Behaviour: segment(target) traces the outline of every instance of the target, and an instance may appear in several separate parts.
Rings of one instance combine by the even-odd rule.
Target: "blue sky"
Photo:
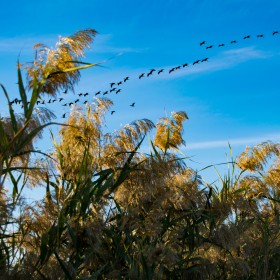
[[[82,78],[76,89],[76,95],[80,92],[90,92],[90,102],[95,92],[108,90],[110,82],[118,82],[128,75],[130,79],[122,88],[122,92],[117,95],[111,95],[116,113],[112,116],[108,114],[108,127],[113,129],[137,119],[148,118],[155,122],[158,118],[183,109],[190,116],[185,125],[185,139],[187,144],[183,151],[196,162],[195,167],[201,168],[211,163],[223,162],[230,142],[236,155],[248,145],[253,145],[267,140],[280,141],[279,93],[280,33],[272,37],[272,32],[280,29],[280,0],[212,0],[120,1],[80,1],[74,0],[26,1],[2,2],[0,44],[0,82],[4,84],[11,96],[17,97],[16,78],[16,61],[19,54],[22,61],[32,61],[32,46],[39,41],[50,46],[54,45],[59,35],[66,36],[85,28],[95,28],[99,33],[84,60],[88,62],[102,61],[114,56],[115,58],[104,63],[105,68],[97,67],[82,71]],[[208,62],[180,69],[169,75],[167,70],[184,63],[192,64],[197,59],[209,58]],[[155,73],[148,78],[137,79],[142,72],[146,73],[152,68],[165,70],[160,76]],[[66,107],[55,105],[53,109],[59,120]],[[3,115],[7,111],[6,102],[2,94],[0,108]],[[135,101],[135,109],[128,106]],[[77,97],[71,94],[67,101]],[[205,40],[206,44],[202,46],[198,44]],[[233,40],[237,40],[237,44],[229,44]],[[242,39],[247,35],[251,35],[249,39]],[[205,49],[210,45],[215,45],[210,49]],[[224,47],[217,46],[224,43]],[[258,38],[261,33],[264,37]]]

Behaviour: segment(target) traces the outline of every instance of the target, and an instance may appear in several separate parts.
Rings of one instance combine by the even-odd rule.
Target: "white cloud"
[[[234,146],[243,146],[254,145],[267,141],[271,141],[280,142],[280,134],[269,134],[261,136],[255,137],[239,138],[231,139],[225,140],[227,139],[210,141],[192,143],[188,143],[186,144],[186,148],[182,149],[191,150],[206,149],[223,148],[227,148],[229,144],[233,147]]]
[[[177,66],[178,65],[163,65],[155,69],[159,70],[161,68],[165,70],[159,76],[156,71],[147,79],[146,74],[142,81],[148,82],[152,82],[159,79],[163,79],[166,80],[188,76],[206,73],[215,72],[234,67],[237,65],[253,59],[264,59],[270,57],[275,54],[256,49],[255,47],[248,47],[246,48],[232,49],[221,53],[213,57],[208,56],[197,58],[190,62],[188,67],[178,69],[169,74],[169,70]],[[99,43],[98,40],[96,44],[93,48],[93,52],[105,52],[114,53],[118,55],[127,52],[140,52],[146,50],[139,50],[127,48],[119,48],[107,46],[108,47],[102,47],[108,44],[105,41],[110,39],[110,36],[104,36]],[[148,68],[132,68],[129,66],[127,67],[122,67],[122,69],[116,68],[110,71],[109,79],[113,79],[114,73],[118,78],[122,72],[123,76],[128,75],[132,81],[134,79],[139,82],[138,76],[142,73],[148,73]],[[192,65],[193,61],[199,59],[201,60],[207,57],[209,57],[208,62],[201,62],[195,65]],[[104,76],[109,74],[107,72]]]
[[[35,44],[40,43],[44,44],[52,48],[58,40],[59,36],[58,34],[51,34],[43,36],[23,35],[15,37],[10,37],[2,38],[0,36],[0,53],[20,53],[22,50],[25,53],[30,53],[34,51],[32,49]],[[112,42],[112,35],[108,34],[98,34],[94,39],[92,43],[91,48],[88,52],[101,53],[111,53],[115,54],[124,53],[130,53],[132,52],[137,53],[142,52],[148,49],[135,48],[124,46],[114,46]],[[63,35],[64,36],[71,35],[69,34]]]
[[[3,53],[19,53],[23,51],[25,52],[23,53],[29,53],[33,52],[33,45],[34,45],[38,43],[42,43],[46,45],[50,46],[54,45],[58,38],[58,36],[56,35],[50,35],[46,36],[24,36],[5,38],[0,38],[0,52]]]
[[[260,50],[258,50],[254,47],[247,47],[245,48],[233,49],[225,51],[220,54],[213,57],[210,56],[207,62],[198,62],[200,64],[192,65],[193,62],[189,63],[189,66],[175,71],[169,74],[168,70],[176,66],[166,66],[161,68],[166,69],[161,76],[160,74],[159,78],[166,79],[171,79],[191,75],[203,73],[212,72],[218,71],[226,69],[231,68],[237,65],[253,59],[264,59],[272,56],[271,52],[267,52]],[[193,59],[195,60],[199,59],[201,60],[209,56]]]

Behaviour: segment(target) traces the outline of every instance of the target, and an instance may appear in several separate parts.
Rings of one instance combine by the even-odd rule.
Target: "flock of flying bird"
[[[196,60],[190,64],[186,63],[173,67],[169,69],[152,69],[147,73],[141,73],[138,77],[139,80],[145,78],[143,77],[148,77],[156,73],[159,75],[165,71],[168,71],[169,74],[176,71],[191,65],[193,66],[200,63],[208,62],[209,58],[207,57],[202,59]],[[61,97],[57,99],[52,99],[46,100],[42,99],[37,101],[37,105],[52,104],[56,102],[63,103],[62,106],[66,106],[70,107],[72,105],[82,102],[83,104],[87,104],[89,100],[80,100],[80,98],[89,96],[88,92],[84,93],[78,93],[79,98],[76,99],[71,102],[67,103],[62,102],[65,98]],[[101,95],[104,96],[111,93],[115,93],[116,94],[120,93],[122,89],[119,87],[125,84],[131,77],[127,76],[121,81],[109,83],[110,87],[107,91],[99,91],[93,94],[96,96]],[[206,50],[211,49],[217,46],[219,48],[227,46],[223,43],[216,45],[206,45],[206,40],[199,43],[200,47],[205,47]],[[21,100],[16,98],[9,103],[13,104],[21,104]],[[243,40],[248,40],[246,39],[254,38],[250,35],[243,36]],[[239,43],[237,40],[233,40],[229,42],[230,45]],[[259,34],[255,36],[258,38],[263,38],[266,36],[263,34]],[[280,34],[280,31],[273,31],[272,36]],[[134,102],[128,106],[135,107],[135,102]],[[62,118],[66,118],[66,113],[62,114]],[[111,111],[111,115],[115,114],[115,110]],[[67,94],[67,89],[62,93]]]

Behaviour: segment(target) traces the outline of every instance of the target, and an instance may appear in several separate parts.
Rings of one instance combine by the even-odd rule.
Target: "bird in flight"
[[[158,74],[162,73],[164,70],[165,69],[160,69],[158,72]]]
[[[187,67],[188,67],[188,63],[186,63],[182,65],[184,67],[182,68]]]
[[[62,116],[62,118],[66,118],[66,114],[68,113],[64,113]]]
[[[84,94],[82,93],[80,93],[77,95],[81,96]]]
[[[90,94],[86,93],[83,95],[86,96]]]
[[[207,62],[209,58],[205,58],[200,61],[202,62]]]
[[[125,83],[128,79],[129,81],[129,77],[125,77],[124,80]]]
[[[117,95],[121,90],[122,89],[118,89],[116,92]]]
[[[145,74],[146,73],[142,73],[139,77],[139,79],[143,78]]]
[[[175,67],[176,70],[178,70],[182,67],[180,66]]]
[[[112,92],[116,90],[116,88],[113,88],[109,91]]]
[[[278,32],[280,31],[274,31],[272,34],[273,36],[280,33]]]
[[[211,46],[207,46],[206,49],[210,49],[214,47],[213,45],[209,45]]]
[[[75,103],[79,102],[79,99],[77,99],[74,101]]]
[[[113,86],[114,85],[116,84],[113,82],[111,83],[110,84],[111,89]]]
[[[148,72],[147,76],[148,78],[151,74],[152,75],[153,72],[157,70],[153,69],[151,69],[149,73]]]
[[[236,42],[238,41],[234,40],[230,42],[231,44],[238,43]]]
[[[99,91],[95,93],[95,96],[99,95],[101,92],[102,91]]]
[[[10,102],[11,105],[15,103],[15,104],[19,103],[20,105],[21,100],[18,100],[16,97],[14,100]]]
[[[135,102],[134,102],[129,106],[134,107],[135,106]]]
[[[265,36],[263,34],[259,34],[258,36],[257,34],[257,38],[263,38]]]
[[[59,98],[59,102],[61,102],[63,99],[64,98]]]
[[[247,35],[246,37],[245,35],[243,39],[249,39],[250,37],[250,35]]]
[[[201,43],[200,41],[200,46],[204,45],[206,42],[207,41],[202,41]]]
[[[111,115],[113,115],[115,112],[116,111],[111,111]]]
[[[219,47],[224,47],[226,45],[222,44],[219,44],[218,48]]]
[[[173,68],[169,70],[169,74],[175,70],[175,68]]]
[[[122,84],[122,81],[121,81],[116,84],[119,86]]]
[[[193,65],[197,64],[201,61],[200,60],[196,60],[198,61],[193,62]]]
[[[108,94],[108,91],[106,91],[102,94],[104,95]]]
[[[66,103],[61,106],[67,106],[69,104]]]
[[[87,100],[83,102],[83,104],[87,104],[89,102]]]

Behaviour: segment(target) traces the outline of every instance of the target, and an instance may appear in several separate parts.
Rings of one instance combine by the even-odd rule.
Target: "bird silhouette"
[[[71,102],[68,104],[70,106],[74,104],[75,103]]]
[[[121,81],[116,84],[119,86],[122,84],[122,81]]]
[[[139,77],[139,79],[143,78],[145,74],[146,73],[142,73]]]
[[[263,38],[265,36],[263,34],[259,34],[258,36],[257,34],[257,38]]]
[[[78,96],[82,96],[83,94],[84,93],[79,93]]]
[[[56,99],[55,99],[51,101],[54,102],[52,103],[56,102]]]
[[[112,115],[116,112],[114,111],[115,110],[111,111],[111,115]]]
[[[69,90],[65,89],[66,90],[62,93],[67,94],[67,91]]]
[[[9,103],[11,104],[15,104],[13,103],[18,104],[19,103],[20,105],[21,100],[18,100],[16,97],[14,100]]]
[[[51,99],[48,100],[50,101],[46,102],[50,104],[51,103]]]
[[[204,45],[206,42],[207,41],[202,41],[201,43],[200,41],[200,46]]]
[[[176,68],[173,68],[169,70],[169,74],[173,72],[175,69]]]
[[[87,104],[89,102],[87,100],[83,102],[83,104]]]
[[[122,89],[118,89],[116,92],[117,95],[121,90]]]
[[[113,88],[109,91],[112,92],[116,90],[116,88]]]
[[[113,82],[111,83],[110,84],[111,89],[113,86],[114,85],[116,84]]]
[[[84,96],[88,96],[90,94],[86,93],[85,92]]]
[[[79,99],[77,99],[74,101],[75,103],[79,102]]]
[[[108,91],[106,91],[102,94],[104,95],[108,94]]]
[[[99,95],[101,92],[102,91],[99,91],[95,93],[95,96]]]
[[[250,35],[247,35],[246,37],[245,35],[243,39],[249,39],[250,37]]]
[[[209,45],[211,46],[207,46],[206,49],[210,49],[214,47],[214,45]]]
[[[234,40],[230,42],[231,44],[238,43],[236,42],[238,41]]]
[[[66,103],[61,106],[67,106],[69,104]]]
[[[62,116],[62,118],[66,118],[66,114],[68,113],[64,113]]]
[[[151,69],[149,73],[148,72],[147,76],[148,78],[151,74],[152,75],[153,72],[157,70],[153,69]]]
[[[184,67],[182,68],[187,67],[188,67],[188,63],[186,63],[182,65]]]
[[[60,102],[65,98],[59,98],[59,102]]]
[[[209,58],[205,58],[200,61],[202,62],[207,62]]]
[[[219,47],[224,47],[226,45],[222,44],[219,44],[218,48]]]
[[[200,60],[196,60],[198,61],[193,62],[193,65],[197,64],[201,61]]]
[[[273,36],[280,33],[278,32],[280,31],[274,31],[272,34]]]
[[[41,103],[39,100],[35,103],[38,105]]]
[[[165,69],[160,69],[158,72],[158,74],[162,73],[164,70]]]
[[[132,107],[136,106],[135,105],[135,102],[134,101],[133,103],[129,105]]]
[[[125,82],[130,79],[129,78],[129,77],[128,76],[124,78],[124,82]]]
[[[179,70],[181,67],[182,66],[179,66],[175,67],[175,70]]]

